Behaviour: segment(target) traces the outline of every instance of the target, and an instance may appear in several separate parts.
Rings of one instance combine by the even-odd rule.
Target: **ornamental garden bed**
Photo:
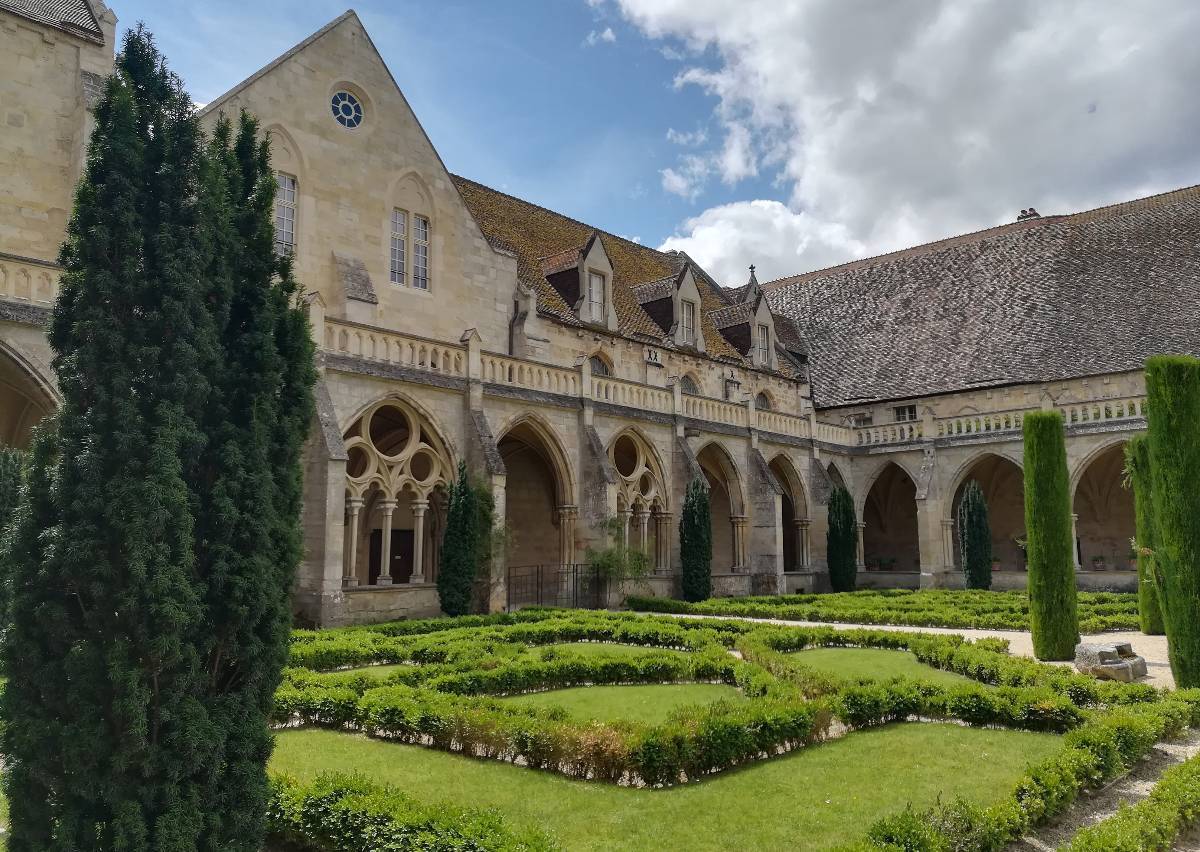
[[[475,810],[463,820],[499,820],[495,846],[471,836],[479,848],[726,848],[730,845],[826,847],[850,842],[883,849],[918,830],[956,848],[996,848],[1063,808],[1082,791],[1119,775],[1158,741],[1200,720],[1200,693],[1092,680],[1066,669],[1008,655],[1003,641],[874,630],[778,627],[744,622],[596,613],[535,611],[499,618],[473,619],[466,628],[444,620],[297,634],[274,711],[280,742],[272,768],[297,777],[295,784],[281,787],[275,830],[280,837],[368,818],[353,808],[364,793],[330,793],[343,779],[309,787],[323,770],[362,772],[357,784],[379,785],[381,799]],[[739,700],[684,701],[649,718],[634,711],[627,690],[648,689],[667,695],[687,684],[738,695]],[[399,666],[383,678],[344,668],[371,664]],[[405,804],[393,821],[403,831],[421,809]],[[421,815],[432,832],[443,822]]]
[[[866,590],[853,592],[711,599],[694,604],[672,599],[634,596],[626,600],[628,608],[635,611],[747,617],[853,624],[930,626],[965,629],[1029,630],[1029,607],[1027,594],[1021,591],[943,590]],[[1081,592],[1077,593],[1080,630],[1086,634],[1115,630],[1139,630],[1136,593]]]

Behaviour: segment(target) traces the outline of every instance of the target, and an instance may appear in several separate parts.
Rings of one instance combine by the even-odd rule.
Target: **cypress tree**
[[[1149,450],[1152,509],[1155,532],[1153,567],[1158,578],[1163,621],[1168,639],[1170,663],[1178,688],[1200,687],[1200,489],[1200,441],[1197,430],[1200,419],[1200,360],[1185,356],[1157,356],[1147,360],[1146,371],[1149,417]]]
[[[269,141],[260,137],[257,122],[243,111],[236,127],[222,115],[209,144],[203,171],[208,300],[218,340],[216,356],[204,364],[211,388],[203,425],[208,443],[188,475],[196,500],[196,559],[206,618],[195,640],[204,664],[203,700],[219,738],[213,742],[212,769],[205,776],[208,811],[200,848],[257,850],[261,845],[268,792],[266,765],[273,741],[266,722],[286,658],[291,616],[289,594],[302,552],[299,518],[301,493],[300,452],[313,413],[312,386],[315,378],[311,337],[289,261],[274,252],[273,210],[275,182],[269,162]]]
[[[479,562],[478,543],[480,538],[477,528],[480,515],[475,502],[465,463],[460,461],[456,480],[450,487],[446,529],[444,533],[437,584],[441,608],[448,616],[466,615],[470,610],[475,569]]]
[[[986,501],[978,480],[971,479],[965,487],[958,511],[958,522],[960,538],[961,561],[968,589],[990,589],[992,578],[992,541]]]
[[[712,540],[710,506],[708,490],[699,478],[691,480],[687,488],[680,521],[681,589],[684,599],[693,602],[708,599],[712,593],[711,565],[712,555]]]
[[[1074,647],[1079,641],[1076,579],[1074,575],[1073,542],[1071,531],[1071,503],[1062,415],[1055,411],[1040,411],[1027,414],[1024,419],[1024,455],[1025,461],[1024,494],[1028,563],[1028,589],[1032,637],[1036,658],[1044,660],[1068,660],[1074,658]]]
[[[1155,544],[1149,446],[1147,435],[1135,436],[1125,448],[1127,485],[1133,487],[1135,504],[1135,556],[1137,560],[1138,586],[1138,606],[1141,631],[1149,635],[1162,635],[1164,631],[1162,614],[1159,599],[1159,592],[1153,560]]]
[[[27,543],[34,528],[45,530],[35,547],[11,560],[12,605],[4,649],[5,785],[11,808],[11,852],[52,849],[194,851],[203,824],[204,787],[197,777],[216,734],[201,696],[202,660],[193,638],[204,627],[203,598],[196,587],[193,514],[185,466],[204,449],[200,425],[210,389],[201,365],[214,356],[215,340],[201,284],[204,270],[199,206],[202,145],[190,99],[141,28],[128,35],[95,112],[95,130],[60,259],[65,271],[48,333],[63,401],[52,450],[40,440],[33,470],[37,482],[53,482],[50,497],[37,489],[18,523],[17,538]]]
[[[21,485],[24,462],[24,452],[14,447],[0,447],[0,539],[2,539],[3,531],[16,508]]]
[[[848,490],[841,486],[835,486],[831,494],[828,507],[827,555],[832,591],[837,592],[855,591],[857,572],[857,520],[852,498]]]

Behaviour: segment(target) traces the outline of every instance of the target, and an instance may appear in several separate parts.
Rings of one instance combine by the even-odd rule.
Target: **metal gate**
[[[561,565],[551,564],[547,565],[510,566],[507,571],[507,609],[511,611],[527,606],[542,606],[598,609],[604,605],[603,583],[596,568],[587,564],[573,564]]]

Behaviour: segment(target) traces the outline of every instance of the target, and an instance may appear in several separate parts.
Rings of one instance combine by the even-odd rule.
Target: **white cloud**
[[[668,238],[660,248],[683,250],[723,284],[733,286],[744,284],[748,276],[748,264],[755,263],[759,280],[764,282],[793,273],[803,264],[811,264],[816,268],[833,264],[845,258],[864,255],[865,247],[851,237],[843,226],[819,221],[804,212],[796,213],[779,201],[755,200],[727,204],[710,208],[683,223],[678,233]]]
[[[678,131],[673,128],[669,128],[666,135],[666,138],[668,142],[686,147],[693,147],[704,144],[707,140],[708,136],[707,131],[703,128],[697,128],[695,131],[685,132]]]
[[[666,50],[687,55],[676,86],[697,87],[713,97],[717,137],[663,170],[663,189],[690,199],[698,197],[706,181],[718,177],[728,185],[768,170],[778,180],[791,221],[778,211],[774,223],[793,221],[777,235],[797,242],[774,251],[798,272],[862,252],[877,252],[1012,220],[1020,209],[1033,205],[1043,213],[1075,210],[1197,182],[1200,177],[1200,100],[1194,96],[1194,81],[1200,78],[1200,5],[1188,0],[1088,0],[977,2],[958,0],[894,0],[865,7],[842,0],[742,0],[733,15],[728,0],[614,0],[623,17]],[[709,249],[733,270],[758,261],[744,252],[768,248],[726,234],[726,247]],[[730,204],[690,219],[671,240],[703,239],[698,229],[717,219],[730,224]],[[704,158],[704,169],[686,158]]]
[[[584,45],[589,47],[597,45],[599,43],[616,43],[616,35],[611,27],[607,27],[600,31],[594,30],[590,31],[584,41]]]

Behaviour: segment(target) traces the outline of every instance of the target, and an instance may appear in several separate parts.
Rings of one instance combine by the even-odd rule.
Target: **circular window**
[[[339,91],[332,96],[331,103],[332,115],[343,126],[349,128],[357,128],[363,120],[363,109],[358,99],[347,91]]]

